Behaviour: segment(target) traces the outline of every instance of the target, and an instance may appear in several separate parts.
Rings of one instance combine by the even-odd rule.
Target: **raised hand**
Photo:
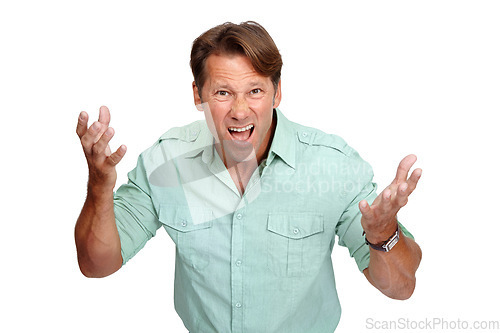
[[[415,155],[408,155],[399,164],[395,178],[392,182],[374,201],[371,206],[363,199],[359,204],[359,209],[362,214],[361,223],[366,235],[367,240],[374,244],[380,243],[388,239],[394,233],[397,228],[397,224],[396,215],[401,208],[407,204],[409,195],[414,191],[422,173],[422,169],[415,169],[408,179],[408,174],[417,159]]]
[[[90,127],[87,127],[89,117],[87,113],[82,111],[79,116],[76,132],[80,139],[89,168],[89,186],[97,186],[105,188],[114,187],[117,176],[115,167],[121,160],[126,152],[126,146],[121,145],[113,154],[109,146],[109,142],[114,135],[114,129],[109,127],[110,119],[110,114],[109,109],[105,106],[101,106],[99,110],[99,116],[98,121],[94,122]]]

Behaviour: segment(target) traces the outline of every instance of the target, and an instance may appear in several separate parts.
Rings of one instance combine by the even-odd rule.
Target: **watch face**
[[[397,231],[393,238],[388,241],[383,247],[385,248],[387,252],[391,250],[397,243],[399,240],[399,234]]]

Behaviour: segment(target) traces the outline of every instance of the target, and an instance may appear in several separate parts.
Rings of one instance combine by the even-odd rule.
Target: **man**
[[[139,251],[162,225],[176,244],[175,307],[187,329],[194,332],[334,332],[340,318],[340,309],[330,257],[336,234],[341,245],[346,246],[369,282],[390,298],[403,299],[409,298],[415,288],[415,274],[421,258],[421,251],[405,228],[397,222],[396,214],[407,202],[421,175],[420,168],[407,176],[416,159],[412,154],[401,160],[394,181],[377,196],[371,167],[339,137],[291,122],[277,109],[281,100],[281,55],[265,29],[253,21],[237,25],[228,23],[212,28],[194,41],[191,56],[191,67],[194,75],[193,90],[196,107],[205,113],[206,120],[170,130],[139,157],[137,167],[129,173],[129,182],[113,193],[116,177],[115,167],[126,153],[124,145],[112,154],[108,145],[115,131],[109,127],[110,115],[107,107],[101,107],[98,121],[87,129],[88,114],[80,113],[77,129],[89,167],[88,195],[76,225],[75,234],[79,265],[83,274],[89,277],[104,277],[116,271]]]

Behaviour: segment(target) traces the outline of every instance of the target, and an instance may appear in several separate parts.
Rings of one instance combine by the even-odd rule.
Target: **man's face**
[[[278,107],[281,99],[281,87],[280,82],[275,90],[270,78],[261,75],[255,71],[249,59],[242,55],[210,55],[207,59],[205,69],[207,78],[202,89],[201,99],[196,86],[193,82],[195,105],[206,103],[203,107],[208,125],[213,135],[221,145],[224,163],[239,162],[254,156],[260,162],[270,146],[275,124],[273,117],[273,108]]]

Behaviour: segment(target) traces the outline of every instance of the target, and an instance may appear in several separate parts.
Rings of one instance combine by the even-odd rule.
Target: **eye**
[[[251,89],[250,94],[257,94],[261,92],[262,90],[259,88],[257,88],[252,90]]]
[[[228,96],[229,94],[229,92],[225,91],[217,91],[216,94],[220,96]]]

